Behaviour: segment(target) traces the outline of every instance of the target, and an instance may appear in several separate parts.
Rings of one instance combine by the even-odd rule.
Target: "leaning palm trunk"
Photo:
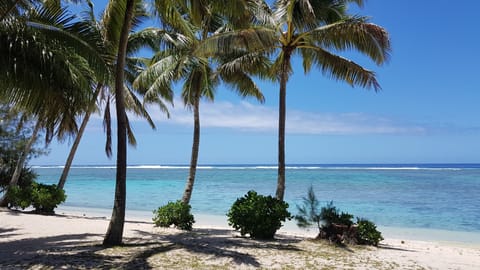
[[[193,189],[195,178],[198,159],[199,148],[200,134],[200,127],[199,104],[200,99],[199,95],[195,95],[194,108],[194,125],[193,140],[191,158],[189,174],[184,193],[182,199],[182,203],[189,204],[191,197]]]
[[[117,159],[116,182],[114,205],[108,229],[104,239],[103,244],[108,246],[113,245],[120,245],[122,242],[125,216],[126,198],[126,182],[127,148],[127,118],[125,109],[124,78],[124,71],[126,59],[126,53],[128,38],[133,16],[134,0],[127,0],[124,19],[121,31],[117,57],[115,84],[115,90],[117,121]]]
[[[276,199],[283,201],[284,197],[285,189],[285,133],[286,111],[286,86],[288,79],[288,70],[290,58],[290,54],[285,52],[285,56],[280,76],[280,82],[279,105],[279,118],[278,141],[278,175],[276,195]]]
[[[37,121],[37,122],[32,133],[31,137],[25,146],[25,148],[18,161],[17,162],[14,172],[10,181],[9,184],[10,187],[17,185],[18,181],[20,178],[27,156],[36,140],[39,131],[42,125],[41,121]],[[0,201],[0,207],[5,207],[8,205],[8,201],[5,194],[1,200]]]
[[[86,111],[85,116],[82,122],[78,132],[67,159],[60,178],[57,186],[58,186],[59,189],[63,189],[72,163],[78,147],[86,127],[92,112],[92,108],[90,108],[90,109]],[[95,102],[100,92],[102,85],[98,83],[96,91],[94,95],[93,103]]]

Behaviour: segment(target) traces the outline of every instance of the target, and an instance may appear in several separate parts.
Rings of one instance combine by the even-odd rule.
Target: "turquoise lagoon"
[[[289,203],[291,213],[296,214],[296,205],[301,203],[309,187],[312,185],[318,198],[324,204],[331,201],[342,210],[360,217],[368,218],[383,227],[445,230],[455,232],[463,232],[480,233],[480,164],[373,164],[357,165],[335,164],[331,165],[297,165],[287,166],[287,175],[285,200]],[[211,165],[198,167],[197,176],[191,203],[194,214],[224,217],[233,201],[252,189],[262,194],[269,195],[274,194],[276,185],[276,167],[267,165]],[[176,166],[139,165],[127,167],[127,210],[150,215],[152,210],[168,202],[181,198],[188,172],[188,166]],[[115,179],[115,166],[73,166],[65,187],[68,198],[63,206],[78,209],[107,211],[112,208],[113,203]],[[62,170],[61,166],[37,166],[33,168],[38,173],[40,181],[46,183],[56,183]]]

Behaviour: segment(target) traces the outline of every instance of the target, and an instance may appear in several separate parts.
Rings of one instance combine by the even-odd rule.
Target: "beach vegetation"
[[[346,82],[352,86],[357,86],[379,90],[380,86],[373,71],[364,68],[360,65],[337,54],[341,52],[355,50],[367,56],[379,66],[388,60],[390,45],[388,34],[384,28],[368,22],[368,18],[355,15],[348,14],[347,8],[350,1],[360,5],[364,2],[360,0],[330,0],[326,1],[312,0],[301,1],[289,0],[276,0],[270,5],[265,1],[251,1],[248,6],[253,17],[252,21],[257,22],[255,26],[248,29],[240,29],[210,38],[205,47],[213,53],[221,48],[221,53],[229,53],[241,49],[274,56],[271,74],[279,83],[279,115],[278,138],[278,176],[276,194],[277,199],[283,200],[285,191],[285,134],[287,82],[293,73],[291,62],[293,57],[298,56],[303,60],[304,73],[308,73],[312,68],[316,68],[326,76],[337,80]],[[236,46],[224,46],[233,40]]]
[[[247,234],[252,238],[261,239],[272,239],[277,231],[287,219],[291,219],[291,215],[288,211],[288,204],[269,195],[269,196],[260,195],[252,190],[245,195],[235,201],[227,214],[229,225],[240,232],[243,237]]]
[[[191,213],[191,206],[182,202],[179,200],[175,202],[170,202],[167,204],[158,208],[158,209],[153,211],[154,215],[153,221],[156,226],[163,227],[167,227],[174,226],[182,230],[192,230],[192,226],[195,221],[194,217]]]
[[[384,239],[381,234],[381,232],[377,230],[376,226],[373,222],[366,219],[357,218],[357,227],[358,225],[356,239],[358,244],[361,244],[378,246],[378,243]]]
[[[21,114],[9,105],[0,104],[0,193],[1,197],[0,202],[0,206],[8,206],[8,198],[5,196],[9,186],[18,186],[22,188],[29,186],[35,180],[37,176],[32,169],[28,167],[28,161],[32,158],[46,153],[46,149],[42,148],[38,146],[39,138],[32,136],[34,127],[34,123],[25,115]],[[11,179],[15,178],[15,185],[12,185]],[[31,144],[27,150],[26,147],[27,144]]]
[[[268,58],[259,54],[244,52],[240,50],[216,58],[217,54],[207,54],[201,50],[201,45],[207,38],[221,34],[248,22],[248,18],[242,21],[245,8],[243,1],[168,1],[164,2],[156,1],[156,11],[164,26],[166,44],[163,50],[156,53],[152,58],[147,68],[136,80],[134,85],[147,90],[146,99],[159,91],[171,91],[172,84],[176,82],[183,82],[181,93],[183,104],[193,112],[193,135],[189,171],[182,199],[184,203],[189,204],[192,195],[196,174],[200,143],[200,105],[202,98],[213,102],[216,88],[222,83],[236,92],[242,97],[255,97],[259,102],[264,102],[264,97],[257,85],[250,76],[252,74],[257,75],[267,71]],[[230,42],[223,46],[230,46],[234,43]]]
[[[145,66],[144,62],[145,58],[136,56],[141,48],[146,48],[156,51],[160,50],[160,42],[162,38],[161,31],[151,28],[147,28],[129,33],[125,69],[125,107],[128,112],[147,121],[151,128],[155,129],[156,127],[146,108],[146,104],[152,102],[159,106],[160,110],[168,115],[168,111],[165,103],[171,103],[173,97],[171,92],[157,92],[158,95],[142,102],[139,97],[145,95],[136,88],[132,87],[132,83],[139,73]],[[63,188],[77,149],[88,122],[92,113],[100,109],[96,102],[104,104],[103,109],[104,126],[106,134],[105,154],[110,158],[112,154],[112,128],[111,109],[112,104],[115,100],[113,97],[115,87],[111,77],[109,81],[98,81],[92,88],[93,94],[89,109],[85,112],[82,122],[76,135],[68,156],[63,170],[58,182],[58,187]],[[109,12],[104,13],[101,20],[96,20],[93,8],[85,13],[89,15],[83,21],[102,43],[97,43],[95,49],[102,57],[107,64],[111,75],[115,72],[116,57],[115,53],[118,48],[118,40],[114,40],[116,35],[111,32],[115,31]],[[136,145],[136,139],[129,122],[127,118],[127,135],[128,143],[135,148]],[[135,12],[135,21],[140,20],[148,15],[146,11],[137,5]]]
[[[17,1],[4,11],[0,26],[0,51],[2,55],[0,66],[0,98],[12,106],[20,113],[36,122],[29,141],[24,145],[24,153],[27,153],[38,136],[43,132],[47,143],[56,137],[60,140],[77,132],[76,118],[86,110],[91,99],[90,87],[94,82],[106,79],[108,75],[104,61],[92,48],[97,42],[87,26],[75,16],[70,14],[67,9],[60,6],[59,1],[56,5],[44,4],[40,1]],[[16,168],[10,181],[10,186],[14,186],[18,183],[25,158],[25,154],[18,159]]]
[[[318,227],[319,232],[316,239],[327,239],[336,243],[351,243],[377,246],[379,242],[383,239],[380,232],[376,229],[376,225],[369,220],[357,218],[357,223],[353,221],[354,216],[349,213],[341,211],[330,201],[324,206],[320,208],[318,200],[311,185],[305,198],[304,196],[302,205],[297,205],[298,214],[294,217],[297,222],[297,226],[301,228],[308,228],[314,226]]]
[[[13,186],[8,189],[7,194],[8,199],[9,203],[9,207],[18,208],[24,209],[31,206],[35,209],[35,212],[43,214],[53,214],[56,207],[67,199],[64,190],[59,188],[55,185],[50,185],[39,183],[32,181],[30,185],[22,187],[18,186]]]

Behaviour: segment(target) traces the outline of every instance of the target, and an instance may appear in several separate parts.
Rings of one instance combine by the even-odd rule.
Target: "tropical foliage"
[[[180,85],[181,98],[186,107],[192,111],[194,127],[189,174],[181,202],[171,203],[157,210],[155,220],[159,225],[172,224],[190,230],[194,221],[189,206],[196,174],[200,141],[200,106],[202,99],[213,101],[217,87],[224,84],[243,97],[252,97],[263,103],[264,97],[253,77],[277,81],[279,85],[278,174],[276,197],[258,195],[252,190],[234,203],[228,215],[230,224],[241,232],[255,238],[271,238],[289,216],[288,205],[283,200],[285,192],[285,131],[287,83],[293,72],[291,62],[294,57],[301,58],[305,74],[316,68],[325,76],[353,85],[377,90],[381,88],[373,72],[337,54],[345,51],[356,50],[380,65],[388,60],[390,44],[388,35],[384,29],[369,22],[367,18],[349,14],[347,7],[351,2],[362,6],[363,0],[279,0],[273,1],[253,0],[221,0],[203,1],[181,0],[153,1],[153,15],[146,11],[147,1],[135,0],[109,1],[99,21],[95,18],[92,1],[28,0],[4,0],[0,5],[0,100],[10,111],[18,114],[12,123],[28,123],[17,119],[30,119],[28,132],[15,133],[11,128],[0,131],[9,143],[1,145],[1,182],[3,191],[9,186],[13,206],[34,205],[39,211],[50,212],[65,199],[63,188],[73,157],[91,113],[104,109],[104,122],[106,133],[106,154],[112,156],[112,135],[110,107],[115,102],[117,126],[117,161],[115,196],[112,216],[104,241],[105,246],[122,244],[126,199],[127,143],[137,144],[126,111],[144,118],[154,127],[145,105],[152,102],[168,115],[167,105],[173,101],[174,85]],[[74,134],[76,138],[58,186],[47,186],[33,182],[35,175],[24,165],[31,155],[37,152],[35,144],[41,133],[49,143],[54,137],[61,141]],[[340,223],[350,228],[353,224],[351,214],[339,213],[332,203],[318,211],[318,203],[312,191],[296,219],[305,226],[315,224],[322,230]],[[364,220],[358,220],[363,242],[377,244],[381,237],[374,224]],[[89,7],[85,17],[73,16],[67,9],[70,2],[87,2]],[[138,30],[144,21],[153,17],[160,20],[160,26]],[[138,52],[147,46],[154,56],[147,58],[138,56]],[[76,121],[84,117],[79,129]]]
[[[191,157],[189,173],[182,201],[187,204],[190,202],[196,173],[200,141],[200,102],[202,98],[213,102],[216,88],[223,82],[243,97],[252,96],[263,103],[264,97],[260,90],[249,75],[253,74],[260,75],[266,71],[268,62],[266,58],[260,55],[242,52],[237,52],[214,58],[207,57],[199,48],[206,39],[228,30],[228,27],[235,27],[227,20],[228,16],[229,3],[239,4],[241,1],[228,1],[222,4],[218,1],[168,1],[162,2],[156,1],[156,7],[157,15],[161,18],[165,28],[164,49],[154,55],[146,70],[137,78],[134,85],[146,90],[145,95],[146,101],[158,91],[171,91],[172,82],[183,81],[182,94],[182,99],[185,105],[193,111],[194,125]]]
[[[53,214],[56,207],[67,199],[64,190],[59,188],[55,185],[49,185],[38,183],[34,181],[29,184],[29,185],[24,187],[16,186],[10,187],[7,192],[7,196],[9,200],[9,207],[18,208],[24,209],[31,206],[34,208],[37,213],[46,214]]]
[[[169,227],[173,225],[177,228],[184,230],[192,230],[192,226],[195,221],[194,216],[190,213],[191,207],[189,204],[186,204],[179,200],[175,202],[170,202],[154,211],[154,216],[153,221],[156,226],[165,227]]]
[[[303,205],[297,205],[298,213],[295,217],[297,224],[300,228],[308,228],[314,226],[318,228],[319,232],[317,238],[320,239],[327,239],[336,243],[353,243],[371,245],[377,246],[379,242],[383,239],[380,232],[376,230],[376,225],[372,222],[366,219],[357,218],[357,223],[353,223],[353,215],[339,210],[338,208],[334,206],[333,201],[330,201],[326,206],[319,208],[319,202],[311,186],[308,191],[308,195],[303,198]]]
[[[236,200],[227,214],[228,218],[228,222],[235,230],[239,230],[242,236],[249,234],[250,238],[267,239],[273,239],[274,236],[277,230],[281,228],[283,222],[291,218],[291,214],[287,211],[288,207],[287,203],[279,200],[271,196],[265,196],[257,194],[255,191],[251,190],[243,197]]]
[[[383,28],[368,22],[367,18],[348,14],[347,9],[348,3],[353,2],[361,5],[363,0],[276,0],[270,8],[267,1],[250,1],[249,10],[256,25],[247,29],[226,32],[211,38],[203,44],[202,51],[211,55],[220,54],[227,54],[240,50],[255,52],[261,52],[274,56],[274,62],[270,70],[272,75],[279,83],[278,172],[278,180],[276,194],[277,199],[283,200],[285,191],[285,131],[287,82],[293,71],[291,64],[292,57],[300,57],[303,61],[304,72],[308,73],[313,68],[317,68],[323,75],[337,80],[344,81],[353,86],[359,86],[376,90],[381,89],[375,77],[375,73],[346,58],[337,55],[338,52],[354,49],[370,58],[378,65],[382,64],[389,58],[390,44],[388,34]]]
[[[21,156],[25,156],[27,161],[31,158],[45,153],[45,149],[38,148],[36,143],[26,154],[24,150],[32,131],[32,123],[23,118],[21,115],[14,111],[8,106],[0,104],[0,186],[0,194],[6,192],[17,165],[17,163]],[[36,174],[31,169],[27,167],[25,163],[21,170],[18,185],[21,187],[26,187],[36,178]]]

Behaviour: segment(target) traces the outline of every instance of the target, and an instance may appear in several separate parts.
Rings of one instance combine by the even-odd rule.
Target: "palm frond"
[[[339,50],[355,49],[368,56],[379,65],[387,61],[388,60],[391,47],[388,34],[383,28],[371,23],[366,23],[364,18],[355,17],[348,20],[317,28],[298,37],[299,41],[300,47],[318,46],[324,48],[332,48]]]
[[[155,123],[153,121],[151,117],[145,107],[142,103],[136,96],[133,91],[133,90],[125,86],[125,87],[127,91],[125,91],[125,101],[126,109],[134,113],[134,114],[143,118],[148,122],[152,129],[156,129]]]
[[[195,55],[212,56],[242,52],[268,52],[274,49],[278,46],[278,40],[275,30],[265,28],[261,28],[251,27],[253,28],[229,32],[221,33],[208,38],[201,43],[198,46],[194,53]]]
[[[243,72],[236,72],[238,73],[231,74],[227,76],[221,76],[222,80],[227,83],[225,84],[237,93],[243,98],[248,97],[255,97],[259,102],[264,103],[265,101],[264,95],[260,89],[255,83],[249,75]]]
[[[183,0],[155,0],[155,10],[156,14],[161,20],[163,24],[164,28],[171,29],[184,35],[190,38],[195,38],[195,33],[193,25],[187,20],[185,15],[188,9],[188,5],[187,1]]]
[[[128,142],[130,146],[136,147],[137,143],[134,133],[131,127],[130,122],[127,115],[126,116],[125,115],[126,119],[127,136]]]
[[[150,66],[137,77],[133,83],[133,87],[139,90],[143,95],[144,100],[148,102],[159,101],[159,96],[168,100],[172,99],[173,94],[173,90],[171,88],[171,82],[175,81],[176,74],[174,72],[178,64],[177,57],[171,56],[162,59],[162,60],[157,62]]]
[[[318,48],[312,52],[312,60],[317,67],[321,70],[323,74],[332,78],[346,82],[352,86],[359,86],[370,89],[372,88],[376,91],[380,90],[381,88],[375,77],[375,72],[366,69],[352,61],[336,55],[334,55],[322,49]]]
[[[104,115],[104,119],[103,124],[106,135],[105,152],[108,158],[112,158],[112,130],[111,123],[110,102],[110,96],[108,96],[106,101]]]
[[[65,9],[60,8],[56,9],[46,8],[40,8],[33,11],[29,18],[27,25],[41,32],[46,41],[53,40],[57,42],[57,46],[63,46],[67,47],[73,52],[87,59],[91,68],[94,69],[99,81],[106,81],[109,75],[108,67],[105,61],[106,51],[103,47],[101,35],[89,21],[75,21],[76,17],[72,15]]]

